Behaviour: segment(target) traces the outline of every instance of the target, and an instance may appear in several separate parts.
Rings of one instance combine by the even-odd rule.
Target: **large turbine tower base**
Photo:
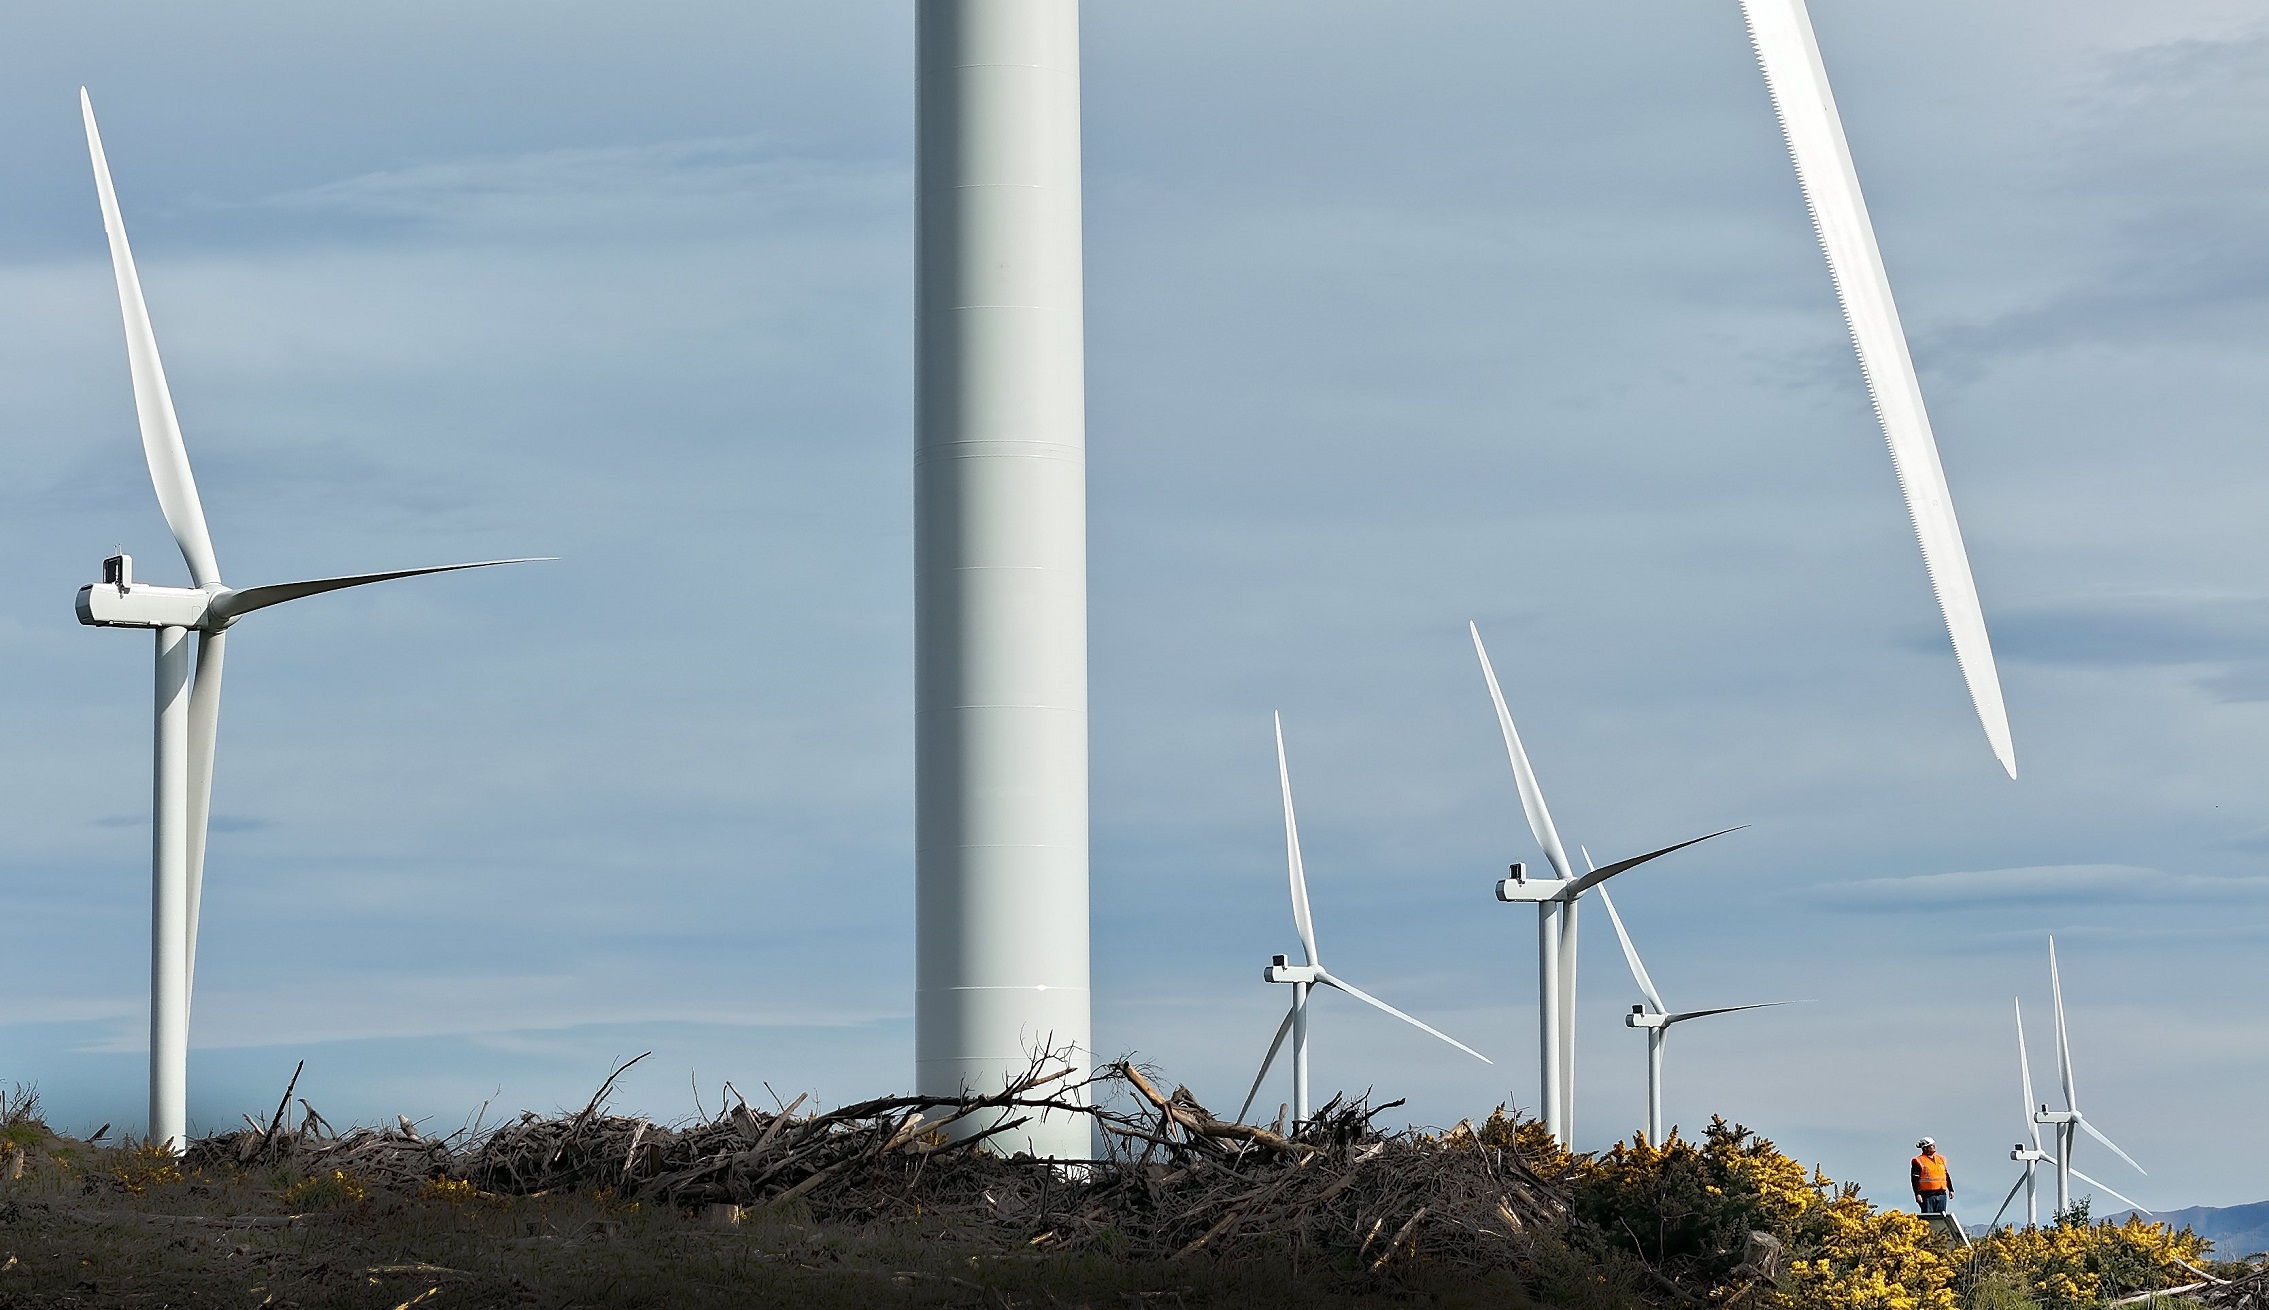
[[[924,1095],[993,1091],[1040,1060],[1086,1067],[1090,1056],[1084,411],[1078,10],[1076,0],[920,0],[917,7],[916,904],[916,1078]],[[990,1139],[997,1149],[1062,1159],[1090,1156],[1089,1123],[1059,1115]]]

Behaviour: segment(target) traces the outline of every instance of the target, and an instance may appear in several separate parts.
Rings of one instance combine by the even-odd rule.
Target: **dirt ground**
[[[1004,1254],[958,1238],[951,1224],[913,1220],[860,1231],[828,1231],[795,1204],[773,1212],[701,1213],[623,1203],[601,1192],[498,1198],[441,1186],[410,1196],[366,1191],[347,1179],[179,1171],[151,1157],[87,1151],[78,1159],[50,1158],[18,1180],[0,1179],[0,1309],[197,1306],[455,1310],[461,1307],[1112,1307],[1281,1307],[1311,1310],[1371,1305],[1524,1306],[1532,1303],[1513,1286],[1429,1286],[1408,1277],[1372,1284],[1350,1271],[1248,1261],[1124,1261],[1101,1255]]]

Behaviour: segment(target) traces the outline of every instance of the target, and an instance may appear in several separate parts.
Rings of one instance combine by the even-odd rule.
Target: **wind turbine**
[[[1292,915],[1304,958],[1300,965],[1291,965],[1285,955],[1275,955],[1263,975],[1265,981],[1290,986],[1291,1002],[1237,1117],[1242,1122],[1289,1033],[1293,1040],[1294,1123],[1306,1122],[1310,1115],[1308,1000],[1317,986],[1334,988],[1411,1025],[1488,1064],[1493,1062],[1481,1053],[1330,973],[1321,965],[1309,902],[1279,714],[1274,725],[1285,826]]]
[[[1575,875],[1544,800],[1475,622],[1468,626],[1504,738],[1523,811],[1531,831],[1556,876],[1548,879],[1528,879],[1524,862],[1510,865],[1511,876],[1496,885],[1498,901],[1536,904],[1539,912],[1539,985],[1540,1111],[1546,1129],[1563,1145],[1572,1144],[1575,1071],[1574,1019],[1577,975],[1578,914],[1581,896],[1618,874],[1659,857],[1735,829],[1725,829]]]
[[[1804,0],[1741,0],[1746,23],[1838,296],[1963,676],[1992,751],[2012,779],[2017,775],[2013,741],[1980,601],[1911,355]]]
[[[2022,1111],[2030,1144],[2021,1142],[2013,1146],[2010,1159],[2023,1164],[2023,1173],[1987,1226],[1989,1233],[2014,1198],[2018,1187],[2022,1187],[2027,1195],[2027,1227],[2037,1226],[2037,1168],[2043,1162],[2055,1159],[2042,1149],[2038,1123],[2033,1118],[2036,1106],[2029,1068],[2029,1059],[2022,1022],[2021,999],[2013,998],[2020,1069]]]
[[[1647,1037],[1648,1141],[1658,1147],[1663,1140],[1662,1079],[1663,1054],[1670,1028],[1681,1023],[1705,1017],[1782,1006],[1795,1002],[1756,1003],[1683,1012],[1670,1012],[1647,972],[1605,886],[1598,891],[1645,1004],[1633,1006],[1624,1021],[1627,1027],[1643,1030]]]
[[[190,588],[156,586],[135,581],[131,556],[122,553],[105,560],[103,580],[79,590],[76,609],[81,624],[156,631],[150,1085],[149,1141],[168,1150],[180,1150],[186,1135],[186,1050],[226,635],[231,626],[252,612],[302,597],[399,578],[528,561],[519,559],[466,563],[237,588],[223,583],[131,254],[89,96],[81,89],[85,130],[118,290],[143,448],[161,510],[192,576]],[[188,633],[198,633],[194,674],[190,667]]]
[[[2031,1145],[2021,1142],[2013,1147],[2009,1158],[2024,1165],[2022,1173],[1987,1226],[1988,1232],[1998,1223],[2021,1187],[2027,1198],[2027,1226],[2038,1226],[2036,1169],[2043,1163],[2057,1164],[2059,1159],[2043,1150],[2036,1113],[2037,1104],[2030,1075],[2020,1000],[2014,1001],[2020,1072],[2023,1116]],[[2145,1213],[2150,1211],[2110,1187],[2074,1169],[2072,1175]],[[2059,1211],[2065,1207],[2060,1200]]]
[[[2056,1207],[2059,1216],[2069,1210],[2072,1176],[2100,1188],[2140,1210],[2144,1208],[2072,1167],[2072,1156],[2079,1131],[2085,1131],[2141,1173],[2148,1172],[2106,1135],[2089,1122],[2078,1108],[2054,938],[2049,942],[2057,1063],[2065,1104],[2063,1111],[2050,1111],[2045,1104],[2035,1102],[2030,1084],[2029,1067],[2024,1070],[2026,1102],[2032,1123],[2052,1126],[2056,1135],[2057,1194]],[[2020,1018],[2019,1040],[2022,1061],[2023,1039]]]

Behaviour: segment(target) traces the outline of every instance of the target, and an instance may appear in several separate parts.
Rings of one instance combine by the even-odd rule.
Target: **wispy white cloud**
[[[1868,879],[1826,885],[1813,893],[1814,902],[1828,908],[1859,911],[1935,911],[2015,905],[2047,905],[2081,903],[2246,900],[2269,897],[2269,879],[2183,874],[2148,867],[2112,864],[2034,866]]]
[[[640,985],[616,971],[555,975],[538,972],[473,974],[436,970],[405,978],[309,977],[289,988],[251,989],[200,988],[191,1046],[200,1051],[562,1031],[593,1025],[682,1023],[735,1027],[852,1029],[904,1020],[912,1013],[901,997],[867,1007],[845,998],[753,994],[704,986]],[[134,1021],[147,1012],[142,997],[58,1001],[29,1011],[21,1022],[122,1021],[93,1033],[78,1049],[113,1053],[146,1050],[147,1032]]]
[[[776,141],[747,137],[664,142],[638,146],[556,149],[506,156],[437,160],[342,179],[221,208],[292,216],[322,238],[367,240],[373,233],[467,240],[613,239],[649,244],[705,237],[745,240],[751,233],[839,217],[845,208],[911,217],[910,176],[902,161],[819,157],[786,149]]]
[[[10,1000],[5,1018],[6,1026],[79,1023],[126,1019],[147,1013],[148,1000],[145,994],[121,993],[111,995],[21,994]]]

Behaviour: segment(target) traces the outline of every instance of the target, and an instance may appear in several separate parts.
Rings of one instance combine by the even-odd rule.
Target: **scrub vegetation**
[[[1385,1106],[1339,1099],[1294,1132],[1226,1123],[1137,1067],[1117,1065],[1070,1093],[1039,1071],[1003,1096],[956,1101],[890,1097],[821,1113],[735,1102],[716,1116],[670,1125],[606,1113],[602,1092],[581,1110],[430,1138],[410,1124],[336,1132],[302,1102],[233,1133],[199,1139],[184,1156],[50,1133],[29,1090],[0,1098],[0,1310],[120,1306],[362,1307],[613,1306],[1322,1307],[1404,1304],[1610,1310],[1703,1306],[1838,1310],[2081,1310],[2144,1294],[2159,1306],[2269,1307],[2269,1272],[2213,1263],[2202,1239],[2152,1223],[2091,1223],[2083,1207],[2040,1229],[2000,1232],[1966,1247],[1909,1213],[1881,1210],[1742,1128],[1715,1121],[1698,1139],[1631,1140],[1592,1156],[1561,1152],[1534,1122],[1503,1110],[1437,1133],[1378,1129]],[[973,1149],[952,1129],[1045,1111],[1092,1117],[1106,1158],[1077,1172]]]

